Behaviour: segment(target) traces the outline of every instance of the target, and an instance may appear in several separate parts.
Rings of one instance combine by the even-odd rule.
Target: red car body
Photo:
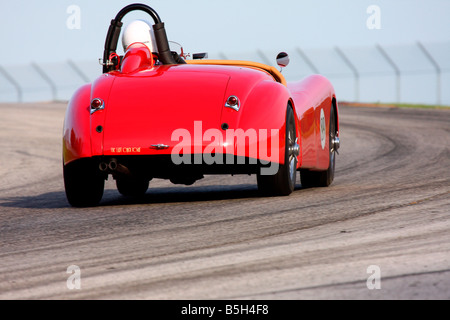
[[[117,181],[121,194],[145,193],[149,181],[154,178],[170,179],[175,183],[191,184],[206,174],[248,173],[260,175],[260,169],[273,163],[284,169],[292,158],[295,171],[301,170],[303,185],[330,185],[334,175],[334,154],[339,146],[338,106],[334,90],[330,82],[322,75],[312,75],[300,81],[287,83],[283,76],[276,68],[254,62],[218,60],[190,60],[180,63],[157,63],[147,48],[138,44],[129,49],[123,58],[92,83],[84,85],[73,95],[66,112],[63,135],[63,159],[66,193],[70,203],[75,206],[96,205],[103,194],[102,183],[111,174]],[[271,194],[285,195],[293,191],[292,187],[273,188],[272,184],[285,184],[285,177],[262,178],[258,182],[262,190],[272,190]],[[205,154],[218,161],[214,163],[205,163]],[[186,160],[180,165],[174,164],[174,156]],[[295,123],[295,128],[287,128],[287,118],[291,118],[290,127]],[[287,131],[291,139],[287,146]],[[104,57],[111,57],[111,49]]]

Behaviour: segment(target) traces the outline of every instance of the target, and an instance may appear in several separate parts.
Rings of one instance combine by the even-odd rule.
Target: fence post
[[[89,83],[90,81],[90,80],[81,70],[72,60],[68,60],[67,62],[70,67],[76,72],[85,83]]]
[[[259,55],[263,62],[265,64],[270,66],[273,65],[267,57],[262,50],[257,50],[257,54]]]
[[[441,105],[441,76],[442,70],[438,63],[437,62],[432,56],[427,49],[423,46],[421,42],[417,42],[418,47],[419,47],[426,57],[429,60],[436,70],[437,80],[437,105]]]
[[[52,92],[53,97],[53,101],[56,101],[57,99],[57,90],[56,85],[48,75],[44,72],[42,68],[41,68],[35,63],[31,63],[32,66],[45,81],[50,85]]]
[[[359,73],[357,69],[351,62],[348,58],[339,47],[336,46],[335,49],[336,50],[338,54],[347,65],[352,71],[354,75],[355,79],[355,101],[359,102],[360,95],[359,91],[360,81],[360,77]]]
[[[228,57],[222,52],[219,53],[219,58],[223,60],[228,60]]]
[[[401,72],[397,65],[394,62],[382,47],[378,44],[377,47],[381,54],[385,59],[391,66],[394,70],[396,74],[397,82],[397,102],[399,103],[401,99]]]
[[[11,76],[9,74],[4,68],[0,66],[0,73],[2,73],[5,78],[16,88],[18,100],[18,103],[21,103],[23,100],[23,93],[22,89],[18,83],[19,82],[16,82],[14,78]]]
[[[297,48],[297,51],[303,59],[313,71],[314,73],[319,74],[320,74],[319,70],[318,69],[306,55],[300,48]]]

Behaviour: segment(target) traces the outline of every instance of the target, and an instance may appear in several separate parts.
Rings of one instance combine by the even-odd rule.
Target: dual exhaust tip
[[[112,159],[108,161],[110,162],[100,162],[99,167],[100,171],[108,173],[115,173],[130,174],[130,172],[127,167],[119,163],[118,163],[117,159]]]

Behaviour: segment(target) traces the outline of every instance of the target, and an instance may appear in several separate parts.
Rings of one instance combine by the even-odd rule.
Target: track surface
[[[23,104],[19,105],[0,105],[0,299],[350,299],[450,299],[450,110],[420,110],[385,108],[358,108],[341,106],[340,113],[342,146],[338,157],[335,183],[329,188],[302,189],[300,183],[291,197],[259,198],[255,176],[210,176],[190,187],[179,187],[162,180],[152,181],[150,189],[142,200],[131,200],[120,196],[110,178],[100,207],[85,209],[71,208],[66,201],[62,182],[61,149],[62,124],[66,105],[62,104]],[[67,289],[67,267],[77,265],[81,271],[81,289]],[[369,290],[367,284],[373,265],[379,267],[381,288]]]

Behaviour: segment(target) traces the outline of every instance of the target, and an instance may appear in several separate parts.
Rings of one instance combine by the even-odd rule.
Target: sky
[[[157,11],[165,24],[169,40],[181,43],[187,52],[241,52],[266,49],[283,51],[293,47],[316,48],[403,44],[450,42],[450,0],[297,0],[188,0],[142,0]],[[0,1],[0,40],[2,51],[0,55],[0,65],[21,65],[33,62],[57,62],[69,60],[97,60],[102,56],[105,38],[110,22],[121,8],[135,1],[111,0],[26,0]],[[145,14],[131,13],[124,18],[125,24],[137,18],[148,18]]]

